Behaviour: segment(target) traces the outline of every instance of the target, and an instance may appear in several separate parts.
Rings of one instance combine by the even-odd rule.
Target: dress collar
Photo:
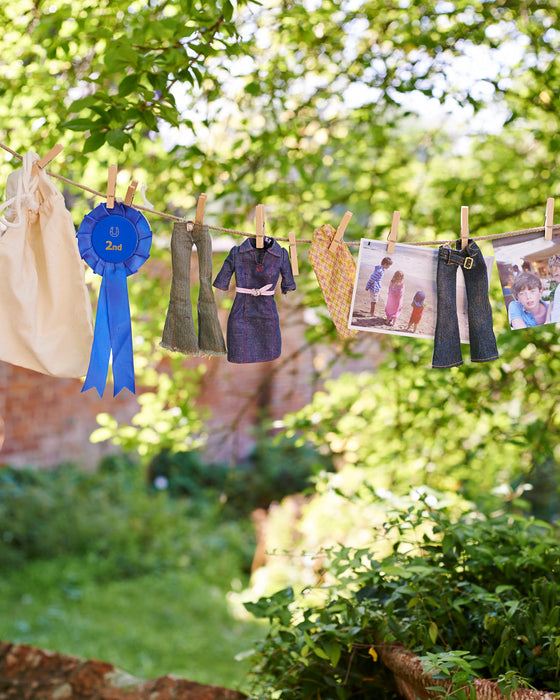
[[[251,239],[247,238],[239,247],[240,253],[246,253],[250,251],[256,252],[256,250],[251,243]],[[276,240],[274,240],[273,244],[265,251],[280,258],[282,249]]]

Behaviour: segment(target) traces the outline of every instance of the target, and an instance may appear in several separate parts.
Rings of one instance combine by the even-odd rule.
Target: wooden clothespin
[[[107,196],[107,203],[106,205],[108,209],[113,209],[115,204],[116,181],[117,175],[117,164],[111,164],[108,169]]]
[[[197,203],[195,218],[195,223],[202,225],[203,221],[204,214],[206,203],[207,195],[203,193],[199,197]]]
[[[263,248],[264,246],[265,217],[264,205],[260,204],[256,206],[256,248]]]
[[[299,275],[299,271],[297,255],[297,249],[295,233],[290,231],[288,234],[289,240],[290,257],[292,273],[295,276]]]
[[[552,240],[553,227],[554,209],[554,198],[548,198],[546,206],[545,225],[545,240],[550,241]]]
[[[339,226],[338,227],[334,237],[328,250],[333,253],[337,250],[339,245],[341,242],[348,223],[352,217],[352,213],[350,211],[346,211]]]
[[[138,181],[132,180],[128,188],[124,201],[124,205],[131,206],[138,185]]]
[[[400,211],[394,211],[393,214],[392,223],[389,235],[387,248],[387,252],[390,254],[394,253],[395,245],[397,238],[397,234],[398,226],[400,218]]]
[[[35,162],[32,168],[32,176],[37,175],[39,169],[43,169],[63,150],[63,146],[57,143],[54,147],[39,160]]]
[[[468,244],[469,233],[468,212],[468,206],[461,206],[461,230],[460,234],[461,244],[461,249],[465,248]]]

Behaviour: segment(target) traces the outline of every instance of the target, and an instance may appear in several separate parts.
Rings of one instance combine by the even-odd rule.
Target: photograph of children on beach
[[[494,251],[501,285],[508,316],[510,327],[515,330],[544,324],[560,322],[560,234],[553,235],[551,241],[546,240],[542,232],[538,232],[493,240]]]
[[[393,254],[387,254],[387,242],[365,239],[361,239],[350,315],[349,328],[357,330],[433,339],[435,334],[437,306],[437,249],[397,244]],[[462,271],[457,270],[457,308],[461,343],[468,343],[468,308]],[[489,279],[494,258],[485,256]]]

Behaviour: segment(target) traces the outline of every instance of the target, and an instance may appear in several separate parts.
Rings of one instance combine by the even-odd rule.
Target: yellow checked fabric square
[[[328,223],[315,230],[309,253],[309,259],[313,268],[330,314],[339,334],[343,338],[349,338],[355,335],[357,331],[348,329],[348,320],[351,307],[356,267],[354,260],[346,244],[342,240],[334,253],[328,250],[336,231]]]

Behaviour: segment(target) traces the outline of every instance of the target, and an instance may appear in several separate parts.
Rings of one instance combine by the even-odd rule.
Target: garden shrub
[[[96,564],[98,578],[116,578],[131,577],[166,568],[204,565],[213,559],[213,553],[220,553],[219,565],[225,569],[249,570],[254,545],[250,523],[224,521],[220,519],[218,505],[208,502],[194,509],[188,501],[173,501],[164,494],[148,492],[143,471],[124,457],[103,459],[95,472],[86,471],[74,464],[64,464],[52,470],[2,468],[0,472],[0,568],[17,566],[33,560],[72,556],[83,557]]]
[[[434,677],[452,679],[454,698],[469,698],[468,685],[477,677],[496,680],[506,693],[520,685],[560,692],[560,541],[557,527],[519,515],[501,514],[485,517],[479,514],[465,514],[453,520],[445,509],[432,510],[424,502],[393,514],[382,533],[392,545],[390,554],[381,558],[372,555],[370,549],[337,548],[329,553],[330,569],[336,583],[328,589],[326,603],[305,605],[305,597],[296,603],[290,588],[246,606],[254,615],[271,619],[270,633],[256,648],[253,672],[255,698],[319,698],[326,700],[373,697],[390,700],[396,696],[390,677],[379,660],[380,643],[400,643],[419,655],[424,667]]]
[[[302,492],[312,486],[317,475],[327,472],[332,472],[334,468],[331,453],[323,454],[314,446],[308,443],[302,443],[299,439],[282,436],[275,438],[263,436],[257,442],[249,456],[246,471],[246,478],[253,494],[254,507],[266,508],[272,501],[280,501],[284,496]],[[242,499],[242,494],[238,493],[238,499]]]
[[[221,464],[204,464],[196,451],[163,451],[151,460],[148,467],[148,481],[154,489],[165,489],[173,497],[187,496],[198,502],[208,500],[222,502],[224,513],[232,517],[245,517],[257,508],[266,508],[274,501],[279,501],[285,496],[303,491],[311,486],[315,475],[323,471],[332,470],[332,461],[308,445],[299,445],[295,439],[285,438],[278,440],[264,436],[257,443],[245,462],[231,467]]]
[[[210,492],[223,490],[227,479],[228,468],[224,465],[218,464],[206,465],[202,463],[197,451],[177,451],[163,450],[151,460],[148,466],[148,481],[151,487],[156,490],[166,490],[170,496],[175,497],[189,496],[194,499],[212,498]]]
[[[315,585],[324,574],[325,552],[337,545],[357,548],[370,547],[370,555],[381,557],[390,552],[390,545],[381,537],[372,542],[372,533],[383,527],[388,512],[410,502],[410,498],[376,488],[374,474],[368,469],[350,465],[333,473],[325,472],[314,479],[314,487],[311,492],[282,500],[269,508],[265,520],[259,523],[257,518],[258,539],[265,554],[264,565],[253,569],[250,588],[244,591],[238,602],[255,601],[258,597],[270,595],[283,588],[293,587],[297,590]],[[458,513],[472,506],[454,492],[442,493],[423,488],[420,492]]]

